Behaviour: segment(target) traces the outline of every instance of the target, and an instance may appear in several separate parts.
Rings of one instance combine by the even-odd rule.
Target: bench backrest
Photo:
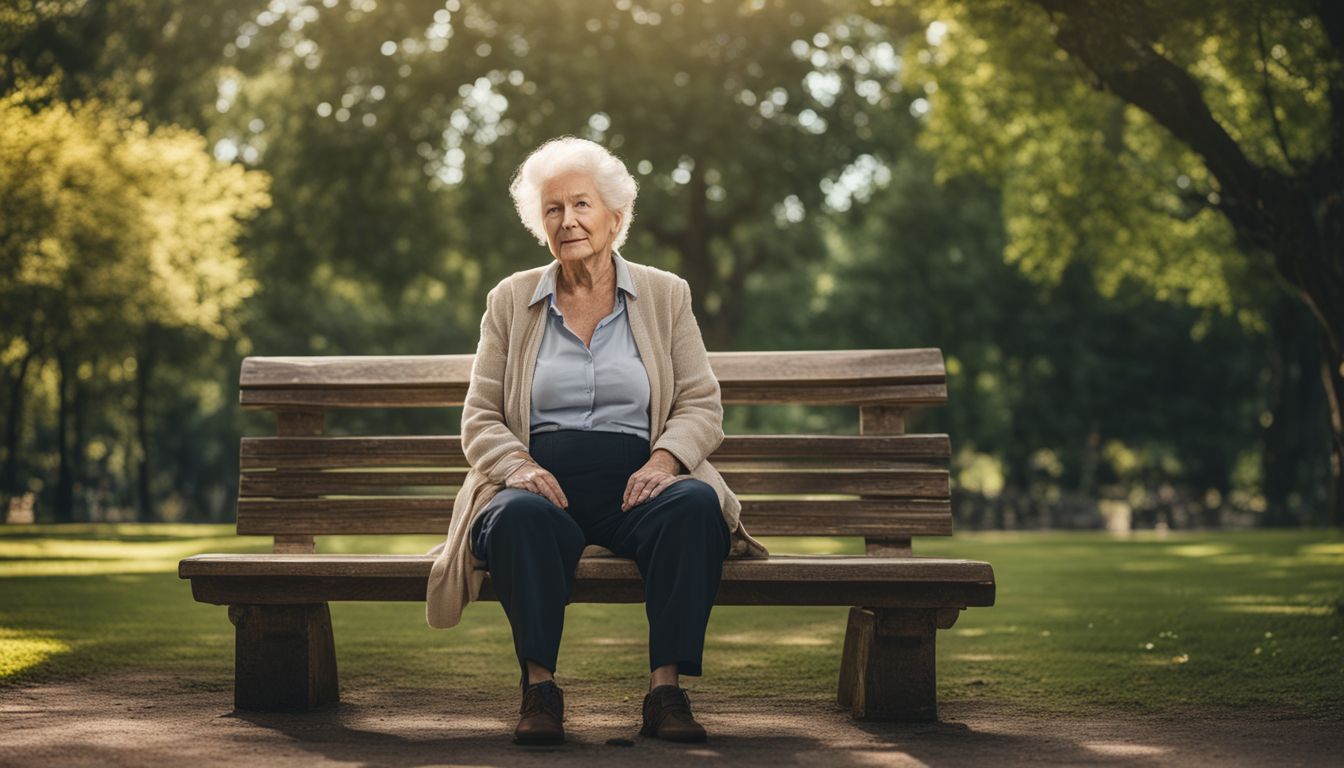
[[[742,520],[753,536],[790,535],[863,536],[869,555],[909,555],[912,535],[951,535],[949,439],[945,434],[905,434],[905,415],[912,410],[947,402],[944,361],[938,349],[713,353],[709,356],[726,404],[800,404],[850,405],[859,408],[859,435],[728,435],[711,459],[743,502]],[[326,436],[325,411],[344,408],[438,408],[462,405],[468,384],[473,356],[247,357],[241,369],[240,402],[244,408],[275,412],[277,436],[242,438],[238,534],[275,536],[275,552],[313,552],[315,534],[446,534],[455,490],[467,472],[459,436]]]

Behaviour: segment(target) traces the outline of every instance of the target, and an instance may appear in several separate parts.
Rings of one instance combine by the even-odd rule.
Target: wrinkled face
[[[621,217],[619,213],[611,211],[603,202],[590,175],[582,171],[569,171],[553,177],[544,184],[541,191],[543,219],[551,252],[560,261],[581,260],[598,254],[609,257],[613,240],[620,227]]]

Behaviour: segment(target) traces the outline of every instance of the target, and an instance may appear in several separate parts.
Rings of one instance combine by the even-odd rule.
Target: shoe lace
[[[548,681],[528,688],[525,692],[520,713],[526,715],[548,710],[558,715],[562,712],[563,699],[559,688]]]
[[[670,687],[661,692],[659,703],[665,717],[674,716],[681,719],[694,720],[690,707],[691,704],[689,694],[684,688],[676,687]]]

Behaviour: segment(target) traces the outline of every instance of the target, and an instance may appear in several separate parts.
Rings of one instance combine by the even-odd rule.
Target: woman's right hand
[[[508,476],[505,481],[506,487],[521,489],[533,492],[547,499],[557,506],[563,509],[567,508],[568,502],[556,478],[548,471],[534,462],[530,461],[522,465]]]

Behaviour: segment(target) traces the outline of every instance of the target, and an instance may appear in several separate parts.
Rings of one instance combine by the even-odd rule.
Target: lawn
[[[1344,712],[1344,535],[1326,531],[1140,534],[1121,539],[1098,533],[968,533],[917,542],[919,553],[983,559],[994,564],[998,581],[998,605],[964,612],[955,627],[939,634],[939,697],[946,703],[982,698],[1031,711],[1060,712],[1270,708],[1324,716]],[[226,691],[231,684],[233,638],[225,607],[197,604],[175,572],[178,559],[198,552],[267,552],[269,539],[234,536],[232,526],[42,525],[0,528],[0,687],[29,681],[66,680],[113,669],[152,669],[177,675],[184,687]],[[506,691],[518,681],[508,626],[498,603],[473,603],[459,626],[448,631],[427,628],[421,603],[335,603],[332,610],[342,687],[381,685],[480,693]],[[834,698],[846,608],[768,608],[716,606],[708,630],[704,678],[683,678],[688,687],[752,696],[828,701]],[[641,695],[647,669],[643,605],[574,605],[568,609],[558,680],[581,681],[614,696]],[[322,538],[318,551],[424,552],[437,542],[437,537],[407,536],[374,539]],[[768,539],[774,552],[854,552],[857,539]]]

